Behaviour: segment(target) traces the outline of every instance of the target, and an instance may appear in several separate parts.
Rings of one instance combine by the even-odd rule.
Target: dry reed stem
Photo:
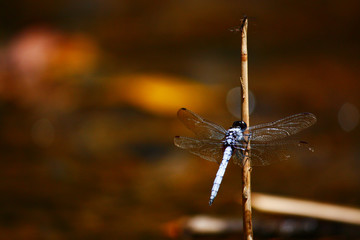
[[[253,206],[258,210],[270,213],[292,215],[325,220],[351,224],[360,225],[360,209],[352,207],[333,204],[326,203],[307,200],[294,198],[282,197],[278,196],[259,193],[253,193],[253,197],[252,202]]]
[[[251,198],[251,171],[250,162],[248,158],[248,150],[244,159],[242,171],[242,200],[243,220],[243,224],[244,240],[253,240],[252,221]],[[240,80],[242,91],[242,100],[241,98],[242,106],[242,120],[246,123],[248,127],[250,126],[249,117],[249,109],[248,86],[248,61],[247,40],[247,36],[248,20],[246,15],[242,21],[241,30],[241,76]],[[251,149],[250,148],[250,141],[247,145],[247,150]]]

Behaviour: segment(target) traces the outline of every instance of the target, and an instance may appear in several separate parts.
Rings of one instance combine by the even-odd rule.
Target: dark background
[[[359,122],[360,2],[350,1],[124,1],[107,0],[85,1],[20,1],[1,2],[0,22],[0,239],[160,239],[169,237],[168,224],[183,217],[201,214],[223,217],[241,217],[241,209],[239,204],[241,180],[240,168],[230,163],[218,196],[212,207],[207,206],[211,187],[218,166],[175,148],[173,144],[173,135],[192,135],[176,118],[176,111],[181,107],[186,107],[227,128],[236,118],[232,88],[239,87],[240,65],[240,35],[229,31],[246,14],[249,18],[248,48],[249,52],[249,86],[253,95],[251,124],[270,121],[301,112],[313,112],[318,118],[317,124],[300,135],[302,139],[308,141],[316,148],[314,153],[302,152],[290,161],[253,170],[252,185],[253,191],[354,206],[360,206],[360,149]]]

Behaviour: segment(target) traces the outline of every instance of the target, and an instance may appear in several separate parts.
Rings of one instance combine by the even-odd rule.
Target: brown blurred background
[[[208,207],[208,200],[212,183],[218,166],[175,148],[172,140],[175,135],[192,135],[176,118],[176,111],[181,107],[186,107],[227,128],[237,118],[239,102],[236,96],[240,73],[240,35],[227,30],[238,24],[245,13],[249,18],[249,83],[252,94],[252,124],[276,120],[288,115],[306,111],[314,113],[318,118],[317,124],[300,135],[302,139],[311,142],[316,152],[299,154],[291,161],[253,170],[252,186],[254,191],[354,206],[360,206],[360,137],[359,132],[360,80],[360,3],[356,1],[119,1],[112,0],[78,1],[20,1],[2,3],[0,21],[0,239],[165,239],[176,236],[176,232],[167,231],[168,223],[186,216],[201,214],[222,217],[241,217],[241,209],[238,203],[241,183],[240,168],[230,163],[214,206]]]

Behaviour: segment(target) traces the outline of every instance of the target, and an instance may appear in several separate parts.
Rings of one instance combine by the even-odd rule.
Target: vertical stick
[[[243,222],[244,240],[253,240],[252,221],[251,198],[251,171],[250,162],[248,158],[248,150],[244,158],[244,162],[242,170],[242,202],[243,218]],[[248,63],[247,40],[247,36],[248,20],[246,15],[242,21],[241,30],[241,36],[242,40],[241,44],[241,77],[240,79],[242,91],[242,100],[241,98],[242,106],[242,120],[247,124],[248,128],[250,124],[249,119],[249,109],[248,86]],[[247,148],[249,151],[250,143],[248,143]]]

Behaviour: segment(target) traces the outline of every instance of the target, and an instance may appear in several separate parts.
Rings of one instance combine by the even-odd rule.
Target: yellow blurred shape
[[[142,74],[138,75],[134,75],[121,77],[110,91],[109,97],[111,102],[116,102],[120,99],[128,103],[154,113],[164,115],[174,115],[174,111],[181,107],[187,107],[196,112],[201,112],[207,109],[213,108],[219,98],[219,92],[217,86],[208,86],[193,82],[187,79],[172,76],[158,75],[151,75]]]

